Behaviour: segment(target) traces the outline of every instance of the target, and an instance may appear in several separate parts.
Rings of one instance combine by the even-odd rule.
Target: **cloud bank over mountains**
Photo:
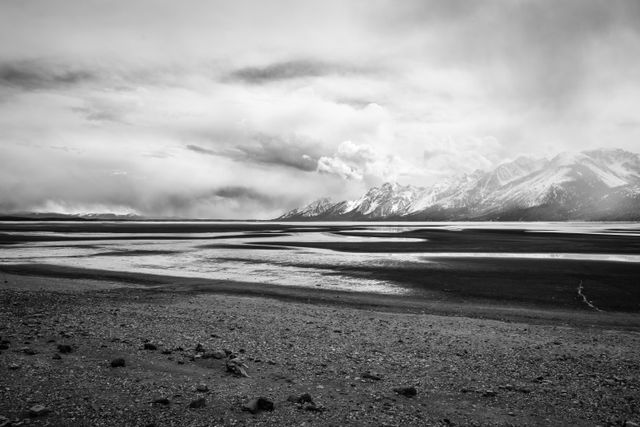
[[[117,5],[99,0],[44,1],[0,3],[0,212],[51,210],[74,213],[96,210],[163,216],[235,218],[271,218],[320,194],[348,200],[385,181],[427,186],[448,176],[493,168],[522,154],[539,157],[600,147],[618,147],[636,152],[640,134],[640,55],[640,3],[634,1],[564,0],[550,4],[533,1],[333,1],[218,2],[189,0],[182,2],[136,0]]]

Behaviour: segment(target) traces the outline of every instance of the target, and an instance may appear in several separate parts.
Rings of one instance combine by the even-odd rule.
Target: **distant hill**
[[[511,162],[502,164],[490,171],[480,171],[428,187],[404,186],[394,183],[386,183],[379,187],[374,187],[358,199],[334,202],[326,198],[319,199],[304,207],[286,213],[277,220],[303,221],[308,220],[413,220],[418,221],[491,220],[514,221],[612,220],[640,220],[640,158],[637,154],[618,149],[601,149],[576,153],[563,153],[550,160],[521,157]]]
[[[0,221],[107,221],[111,220],[115,221],[138,220],[146,219],[144,217],[132,214],[122,215],[110,213],[100,213],[76,215],[56,213],[43,213],[21,212],[13,214],[0,215]]]

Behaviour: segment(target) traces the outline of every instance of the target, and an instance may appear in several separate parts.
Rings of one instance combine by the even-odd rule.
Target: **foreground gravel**
[[[31,425],[151,426],[260,425],[624,425],[640,425],[640,333],[594,327],[570,327],[557,324],[530,324],[424,314],[405,314],[214,294],[176,293],[131,287],[93,287],[83,292],[79,286],[57,287],[55,292],[23,288],[15,284],[0,286],[0,426]],[[9,282],[20,282],[20,277],[10,277]]]

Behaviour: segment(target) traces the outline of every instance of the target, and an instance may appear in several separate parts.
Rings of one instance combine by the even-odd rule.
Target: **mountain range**
[[[427,187],[388,183],[370,189],[357,200],[333,201],[328,198],[321,198],[304,207],[286,213],[277,220],[303,221],[308,220],[396,220],[431,221],[481,220],[496,221],[631,220],[640,220],[640,155],[619,149],[599,149],[574,153],[562,153],[551,159],[536,159],[524,157],[502,164],[490,171],[480,171],[443,181]]]

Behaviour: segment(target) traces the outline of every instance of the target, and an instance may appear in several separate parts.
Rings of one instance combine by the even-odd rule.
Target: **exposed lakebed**
[[[473,301],[596,310],[640,312],[640,288],[636,283],[640,273],[640,225],[633,223],[289,223],[265,222],[110,222],[0,222],[0,263],[3,267],[37,265],[229,281],[399,296],[436,301]]]

